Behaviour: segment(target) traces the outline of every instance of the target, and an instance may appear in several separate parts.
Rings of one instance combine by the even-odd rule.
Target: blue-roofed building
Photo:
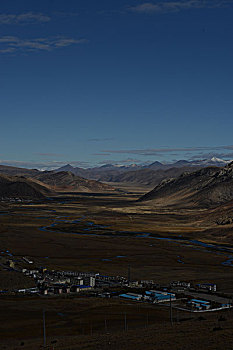
[[[209,301],[207,301],[196,299],[192,299],[187,303],[189,304],[193,307],[199,310],[204,309],[209,309],[211,305]]]
[[[229,308],[233,306],[232,305],[231,303],[223,303],[222,302],[221,307],[225,308]]]
[[[142,299],[142,295],[140,294],[129,293],[125,293],[125,294],[118,295],[122,298],[131,300],[138,301]]]
[[[171,301],[172,299],[172,301],[176,300],[175,294],[167,292],[158,291],[150,290],[145,292],[146,296],[150,298],[149,299],[155,303]]]
[[[203,304],[211,304],[209,303],[211,302],[202,300],[196,299],[192,299],[191,302]]]

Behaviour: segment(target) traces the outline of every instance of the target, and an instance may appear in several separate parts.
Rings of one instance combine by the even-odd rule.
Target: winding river
[[[157,240],[166,241],[183,246],[187,246],[192,249],[199,250],[209,253],[216,253],[227,258],[228,259],[221,264],[224,266],[228,266],[233,267],[233,248],[219,244],[207,243],[203,242],[199,240],[188,239],[181,236],[173,238],[171,237],[163,237],[159,236],[149,233],[141,232],[119,231],[113,235],[114,231],[108,230],[103,233],[91,232],[97,229],[106,229],[107,226],[95,224],[94,222],[89,221],[85,221],[85,216],[74,220],[67,220],[67,217],[63,217],[59,216],[55,220],[50,226],[44,226],[39,228],[39,230],[49,232],[64,233],[80,235],[95,236],[115,237],[148,238]],[[55,226],[62,222],[64,223],[73,224],[82,222],[82,220],[88,227],[82,230],[87,232],[65,232],[58,230],[54,230]],[[177,256],[177,261],[182,264],[184,264],[184,262],[181,257],[182,256]],[[50,229],[53,228],[53,230]]]
[[[74,220],[69,220],[67,216],[56,216],[52,223],[48,226],[43,226],[38,228],[40,231],[62,233],[66,233],[79,235],[94,236],[112,237],[143,238],[149,238],[155,240],[166,241],[182,246],[187,246],[192,249],[199,250],[203,251],[207,253],[214,253],[226,257],[226,261],[222,262],[222,265],[228,267],[233,267],[233,248],[219,244],[207,243],[197,240],[188,239],[180,235],[177,237],[163,237],[149,233],[141,232],[119,231],[115,232],[106,226],[96,224],[90,221],[85,221],[87,216],[83,216]],[[61,223],[73,224],[80,223],[82,222],[87,226],[81,230],[83,232],[63,232],[59,230],[54,230],[55,226]],[[17,215],[17,214],[10,212],[3,211],[5,212],[0,212],[0,215]],[[36,216],[37,219],[52,219],[51,217],[47,216]],[[184,262],[180,256],[177,256],[177,261],[182,264],[184,264]],[[95,231],[99,229],[102,230],[104,229],[104,233],[99,233]],[[56,213],[56,210],[49,210],[52,214]],[[19,214],[27,216],[27,214]]]

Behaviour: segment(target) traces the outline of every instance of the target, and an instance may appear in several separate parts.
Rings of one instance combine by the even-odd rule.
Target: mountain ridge
[[[70,191],[77,192],[104,192],[115,191],[114,188],[106,184],[93,180],[86,179],[75,175],[71,172],[67,171],[57,172],[51,171],[47,171],[38,174],[32,178],[38,180],[47,185],[54,190],[60,192]]]
[[[209,167],[204,168],[191,173],[183,173],[177,178],[173,178],[164,180],[151,191],[146,194],[139,199],[140,202],[150,202],[162,206],[193,207],[210,207],[220,205],[228,202],[233,199],[233,162],[223,168]]]
[[[221,167],[226,165],[229,161],[222,160],[218,158],[210,158],[212,159],[197,160],[195,161],[179,160],[173,163],[168,164],[164,164],[158,161],[145,165],[138,165],[132,164],[127,166],[123,165],[106,164],[99,167],[90,168],[84,169],[85,168],[74,167],[69,164],[53,171],[58,172],[66,170],[73,172],[76,176],[80,176],[88,179],[100,181],[113,182],[127,182],[127,177],[132,182],[144,185],[154,185],[159,182],[155,180],[148,181],[154,177],[156,178],[158,174],[151,172],[148,179],[149,172],[143,171],[146,169],[153,171],[158,171],[162,170],[165,171],[172,168],[184,168],[183,171],[188,171],[188,166],[191,170],[194,169],[198,169],[203,167],[212,166],[216,166]],[[144,173],[146,176],[144,180],[141,178]],[[182,171],[177,170],[178,176]],[[165,173],[163,178],[167,178]]]

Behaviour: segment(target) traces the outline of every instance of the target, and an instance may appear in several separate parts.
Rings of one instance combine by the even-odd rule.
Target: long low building
[[[217,290],[217,285],[213,283],[199,283],[201,284],[197,284],[196,287],[201,290],[206,290],[210,292],[216,292]]]
[[[141,300],[143,296],[141,294],[128,293],[119,295],[121,298],[132,300],[137,301]]]
[[[176,298],[175,294],[166,292],[150,290],[145,292],[146,296],[155,303],[165,302],[169,301],[173,301],[177,299]]]
[[[72,287],[75,292],[79,292],[83,291],[92,290],[93,288],[92,286],[88,285],[75,285],[77,286],[72,286]]]
[[[203,309],[205,310],[210,309],[211,304],[209,303],[211,302],[197,299],[192,299],[187,303],[189,304],[193,307],[198,310],[203,310]]]
[[[188,292],[184,292],[184,294],[192,299],[203,300],[209,301],[212,305],[214,303],[219,305],[221,307],[228,307],[232,305],[232,300],[229,300],[229,298],[216,295],[217,294],[210,294],[198,292],[194,292],[186,291]]]

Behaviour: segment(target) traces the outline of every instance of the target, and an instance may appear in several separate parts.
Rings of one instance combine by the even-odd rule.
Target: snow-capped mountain
[[[212,159],[208,159],[193,161],[192,163],[193,165],[214,166],[224,166],[232,162],[232,160],[225,160],[215,157],[210,158]]]

